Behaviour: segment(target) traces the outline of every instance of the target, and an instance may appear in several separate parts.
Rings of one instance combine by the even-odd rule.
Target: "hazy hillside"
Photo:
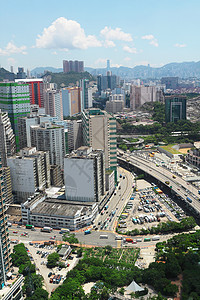
[[[60,72],[62,73],[53,73],[49,72],[42,77],[46,79],[48,78],[48,82],[56,83],[58,85],[58,89],[61,86],[68,86],[70,83],[77,84],[75,83],[81,79],[86,79],[91,80],[89,81],[95,80],[91,74],[87,72],[79,73],[74,72],[66,73]]]

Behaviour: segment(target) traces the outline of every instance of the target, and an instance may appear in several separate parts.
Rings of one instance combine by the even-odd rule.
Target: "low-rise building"
[[[82,202],[68,201],[62,198],[49,198],[44,194],[37,194],[28,199],[25,203],[21,204],[22,216],[22,224],[29,224],[40,227],[49,226],[55,229],[67,228],[71,230],[75,230],[83,227],[90,224],[95,218],[98,211],[98,207],[97,203],[86,202],[82,203]]]

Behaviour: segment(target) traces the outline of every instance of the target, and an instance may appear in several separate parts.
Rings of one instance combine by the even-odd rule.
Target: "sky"
[[[0,13],[0,66],[10,70],[10,65],[14,66],[15,73],[18,66],[31,70],[36,67],[45,67],[50,66],[62,69],[62,60],[83,60],[85,66],[95,68],[106,67],[106,60],[110,59],[111,67],[145,65],[149,64],[153,67],[158,67],[171,62],[200,61],[200,40],[199,36],[200,20],[200,0],[194,0],[87,0],[17,0],[5,1],[1,0]]]

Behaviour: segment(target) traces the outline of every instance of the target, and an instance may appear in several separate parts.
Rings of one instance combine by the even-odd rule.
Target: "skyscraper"
[[[30,104],[36,104],[40,106],[38,107],[44,107],[44,86],[43,79],[41,78],[38,78],[34,79],[17,79],[14,81],[18,83],[20,82],[25,83],[29,85],[30,100]]]
[[[82,79],[80,80],[81,96],[81,104],[82,110],[84,109],[88,109],[89,107],[88,94],[88,90],[89,80],[87,79]]]
[[[2,162],[2,165],[5,166],[7,165],[7,157],[10,156],[14,155],[16,153],[16,149],[15,138],[9,117],[7,112],[2,112],[0,108],[0,150]]]
[[[89,146],[96,150],[100,149],[104,151],[105,155],[105,164],[106,170],[115,170],[115,180],[117,180],[117,148],[116,125],[116,119],[111,115],[106,112],[99,109],[95,109],[90,109],[82,111],[82,117],[83,139],[84,145]]]
[[[24,68],[22,67],[18,67],[18,71],[17,76],[18,79],[25,79],[26,77],[26,73],[24,72]]]
[[[81,73],[79,72],[84,72],[84,62],[82,61],[73,61],[63,60],[63,71],[64,73],[73,72],[71,71],[76,72]]]
[[[30,103],[29,88],[28,84],[17,83],[11,82],[5,83],[0,82],[0,109],[4,112],[8,112],[8,116],[10,119],[13,130],[15,135],[17,150],[19,150],[18,124],[18,118],[21,117],[26,116],[29,112],[30,114]]]
[[[104,154],[102,150],[92,150],[92,147],[82,146],[75,151],[70,154],[66,155],[64,165],[64,173],[65,191],[66,199],[71,201],[92,202],[100,202],[101,198],[105,192],[105,167]]]
[[[72,87],[70,88],[63,88],[62,91],[62,102],[63,112],[63,116],[72,116],[77,114],[81,112],[81,88],[79,87]]]
[[[49,151],[50,160],[50,164],[53,165],[57,165],[61,166],[62,169],[64,165],[65,147],[65,138],[64,127],[50,123],[51,122],[45,122],[39,125],[34,125],[30,127],[31,129],[31,143],[32,147],[36,147],[38,151]]]
[[[173,95],[171,96],[166,96],[165,99],[165,121],[168,122],[172,122],[176,123],[179,120],[186,120],[186,96],[178,95]]]
[[[45,112],[45,113],[53,117],[57,117],[59,121],[60,120],[63,120],[63,116],[62,99],[62,93],[63,92],[52,89],[48,89],[44,91]]]
[[[11,265],[10,249],[10,245],[8,229],[7,223],[6,208],[6,197],[5,180],[3,174],[3,170],[2,165],[0,159],[0,209],[0,221],[1,219],[0,226],[0,290],[4,285],[6,281],[6,274],[10,271]]]
[[[108,71],[106,76],[100,75],[97,76],[97,84],[98,92],[100,92],[107,89],[111,89],[112,90],[116,88],[118,84],[118,77],[116,75],[112,75],[111,71]]]

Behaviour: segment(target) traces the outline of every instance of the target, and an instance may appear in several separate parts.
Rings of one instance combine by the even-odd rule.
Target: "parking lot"
[[[76,258],[76,255],[72,254],[70,256],[71,259],[68,258],[66,262],[67,267],[62,269],[57,267],[52,269],[47,268],[46,263],[47,265],[47,259],[48,255],[56,251],[56,247],[52,245],[48,245],[41,247],[40,244],[35,244],[28,242],[23,243],[25,244],[28,254],[33,264],[35,262],[37,274],[41,274],[43,276],[44,280],[44,286],[48,292],[49,293],[50,293],[61,284],[62,284],[66,277],[67,272],[71,270],[77,263],[78,262],[78,258]],[[54,282],[50,283],[50,278],[54,276],[51,275],[60,275],[60,282],[58,283]]]
[[[138,192],[133,192],[127,204],[124,209],[119,218],[118,225],[120,232],[131,231],[135,229],[141,230],[142,229],[148,229],[153,226],[157,226],[159,222],[176,221],[180,221],[186,217],[183,210],[167,195],[163,193],[160,189],[153,184],[146,184],[146,187],[142,189]]]

